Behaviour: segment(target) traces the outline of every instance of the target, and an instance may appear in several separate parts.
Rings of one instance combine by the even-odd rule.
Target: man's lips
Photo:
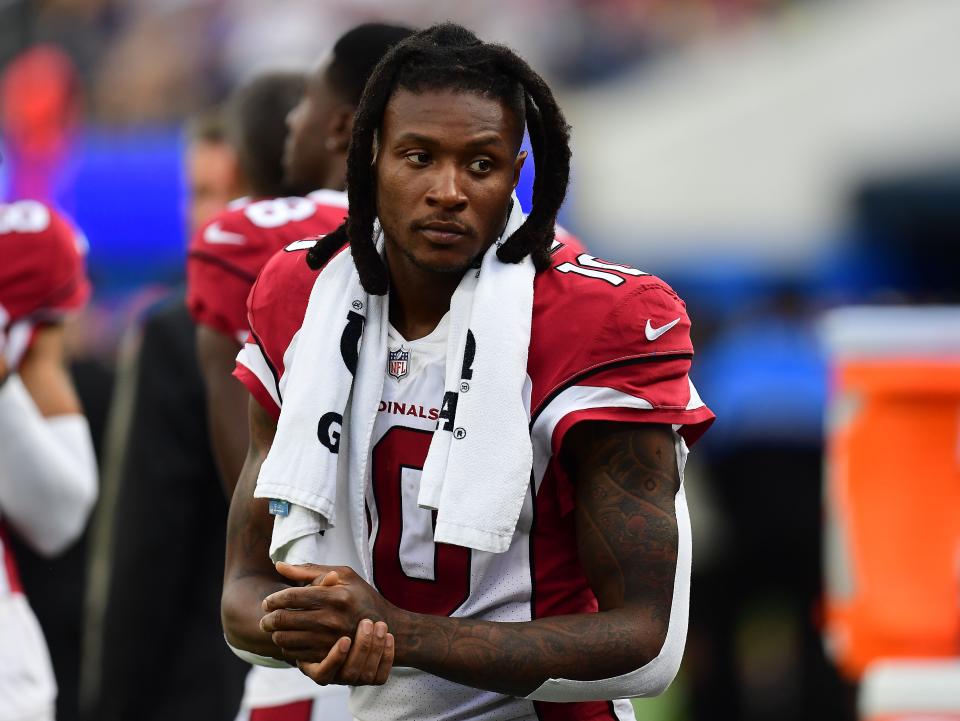
[[[456,242],[469,234],[468,229],[464,226],[458,223],[434,221],[420,225],[419,229],[430,241],[445,244]]]

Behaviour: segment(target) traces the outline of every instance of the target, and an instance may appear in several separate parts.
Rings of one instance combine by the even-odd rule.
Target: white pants
[[[49,653],[40,626],[25,597],[16,593],[0,596],[0,721],[53,721],[57,689]]]
[[[348,710],[349,687],[337,685],[319,686],[295,668],[281,669],[253,666],[247,677],[243,701],[235,721],[258,721],[258,717],[277,718],[266,711],[280,707],[288,707],[282,717],[297,721],[352,721],[353,717]]]

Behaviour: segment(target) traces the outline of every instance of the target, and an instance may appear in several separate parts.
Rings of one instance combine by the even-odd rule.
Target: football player
[[[188,186],[186,196],[188,201],[184,210],[190,235],[194,234],[198,228],[224,209],[230,202],[246,192],[246,181],[240,169],[236,150],[228,138],[221,113],[217,111],[212,111],[192,119],[188,124],[188,141],[184,160],[186,167],[185,179]]]
[[[296,244],[269,260],[247,301],[252,339],[238,359],[237,375],[258,402],[250,405],[250,448],[231,507],[222,613],[229,642],[266,662],[293,662],[318,683],[349,683],[353,715],[373,721],[401,719],[634,719],[628,698],[662,693],[679,669],[687,623],[691,540],[682,477],[687,449],[714,419],[690,382],[690,322],[683,303],[664,281],[626,265],[598,259],[555,240],[555,220],[566,191],[569,169],[568,128],[547,84],[507,47],[483,43],[462,27],[443,24],[398,44],[374,71],[361,100],[348,157],[349,221],[315,244]],[[495,264],[532,259],[535,268],[524,400],[535,461],[515,530],[501,553],[434,541],[439,519],[419,503],[421,470],[441,419],[452,421],[457,393],[446,390],[446,369],[461,364],[446,357],[453,293],[490,250]],[[329,371],[293,341],[312,318],[328,309],[307,303],[333,264],[354,274],[369,299],[388,293],[389,321],[381,400],[361,464],[368,475],[336,482],[337,494],[365,498],[365,538],[346,538],[339,522],[320,535],[310,523],[272,550],[273,518],[310,519],[313,512],[291,500],[254,499],[254,491],[294,380]],[[385,683],[374,652],[363,670],[343,672],[351,636],[372,621],[384,622],[394,638],[392,674]],[[538,166],[531,213],[510,236],[493,246],[514,214],[512,196],[526,155],[519,150],[526,126]],[[357,545],[358,567],[272,564],[267,556],[301,548],[320,557],[333,541]],[[363,438],[323,426],[326,408],[318,408],[320,444],[335,454],[346,441],[352,458]],[[366,332],[358,311],[352,336],[349,318],[338,347],[349,372],[359,373],[352,342]],[[470,349],[463,358],[462,394],[478,383]],[[382,229],[384,259],[376,250],[375,219]],[[498,483],[477,467],[476,484]]]
[[[212,442],[222,480],[230,496],[247,452],[247,390],[232,377],[236,355],[249,334],[245,300],[260,269],[274,253],[293,241],[329,232],[339,226],[346,214],[345,161],[355,108],[370,72],[390,46],[413,33],[404,27],[381,24],[363,24],[346,33],[337,41],[329,57],[308,77],[305,90],[297,91],[298,102],[287,117],[276,109],[291,105],[276,96],[281,91],[277,76],[263,76],[241,89],[231,103],[232,134],[251,194],[205,224],[193,238],[188,257],[188,306],[197,326],[198,356],[205,383]],[[254,721],[267,713],[282,714],[284,719],[348,719],[345,688],[333,686],[325,690],[295,670],[255,668],[249,674],[238,719]]]
[[[337,227],[346,215],[345,158],[353,121],[353,114],[367,77],[386,49],[413,32],[403,27],[372,23],[359,26],[342,35],[330,54],[307,79],[305,92],[298,93],[299,101],[286,118],[278,116],[268,96],[269,77],[254,82],[238,94],[233,103],[233,133],[242,167],[248,177],[251,197],[241,199],[202,227],[194,237],[188,255],[188,306],[197,324],[198,355],[206,384],[211,428],[216,457],[227,494],[231,495],[247,450],[246,413],[248,394],[231,376],[237,352],[249,335],[245,301],[255,278],[268,259],[290,242],[326,233]]]
[[[97,496],[97,470],[90,430],[68,372],[64,348],[64,315],[83,306],[91,292],[84,268],[85,240],[69,221],[47,205],[30,199],[0,205],[0,348],[0,576],[0,720],[53,719],[56,685],[47,648],[38,624],[24,596],[5,535],[8,528],[39,553],[52,557],[67,549],[82,533]]]

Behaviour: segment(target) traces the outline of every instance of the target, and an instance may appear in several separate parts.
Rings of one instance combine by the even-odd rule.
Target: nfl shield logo
[[[388,374],[398,380],[406,376],[408,372],[408,364],[410,352],[401,348],[394,351],[389,351],[388,364]]]

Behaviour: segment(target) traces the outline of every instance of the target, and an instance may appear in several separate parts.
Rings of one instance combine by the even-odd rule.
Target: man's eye
[[[408,161],[414,165],[418,166],[422,166],[427,164],[429,159],[427,153],[423,152],[415,152],[413,153],[408,153],[405,157]]]
[[[492,170],[493,164],[489,159],[476,159],[469,166],[470,170],[481,173],[486,173]]]

